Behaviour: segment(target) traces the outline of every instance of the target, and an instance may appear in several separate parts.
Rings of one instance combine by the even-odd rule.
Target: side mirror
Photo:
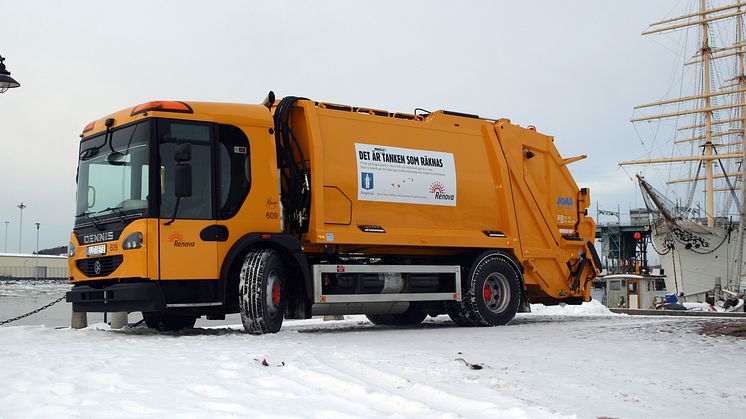
[[[181,143],[176,145],[174,153],[174,160],[178,163],[189,161],[191,160],[191,143]]]
[[[119,161],[125,157],[125,155],[119,152],[115,151],[108,155],[107,160],[109,164],[117,166],[125,166],[127,163],[123,161]]]
[[[189,164],[182,165],[177,165],[175,168],[175,196],[179,198],[184,197],[190,197],[192,194],[192,166]]]

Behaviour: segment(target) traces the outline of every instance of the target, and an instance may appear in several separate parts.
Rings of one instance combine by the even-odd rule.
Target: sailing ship
[[[642,35],[677,34],[684,43],[679,50],[682,66],[678,97],[635,106],[632,120],[636,130],[641,123],[648,122],[652,131],[662,132],[672,147],[658,147],[663,156],[648,155],[643,159],[621,162],[619,166],[647,165],[652,171],[662,166],[666,168],[665,185],[659,191],[644,177],[638,174],[637,179],[646,205],[651,215],[651,232],[653,249],[659,254],[666,277],[666,289],[690,301],[703,301],[708,293],[723,291],[732,297],[743,290],[744,223],[746,165],[744,161],[743,144],[746,131],[746,91],[744,21],[746,3],[738,2],[718,5],[706,0],[692,2],[688,13],[651,24]],[[704,206],[694,198],[704,192]]]

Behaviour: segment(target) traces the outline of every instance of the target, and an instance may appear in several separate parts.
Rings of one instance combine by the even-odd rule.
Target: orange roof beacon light
[[[0,93],[4,93],[10,88],[16,88],[21,85],[9,75],[12,74],[7,70],[3,62],[4,62],[5,58],[0,55]]]
[[[150,111],[170,112],[185,113],[193,113],[192,108],[187,104],[183,102],[173,101],[151,101],[137,106],[132,110],[131,115],[132,116],[139,114],[144,114]]]
[[[95,121],[88,123],[84,128],[82,132],[82,134],[84,134],[88,132],[93,130],[95,125]]]

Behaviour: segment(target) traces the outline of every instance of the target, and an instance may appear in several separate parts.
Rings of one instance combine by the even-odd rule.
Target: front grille
[[[114,272],[121,264],[123,260],[123,255],[115,255],[113,256],[108,256],[96,258],[91,258],[78,260],[76,263],[79,270],[89,277],[98,277],[107,276]],[[98,268],[96,265],[98,261]]]

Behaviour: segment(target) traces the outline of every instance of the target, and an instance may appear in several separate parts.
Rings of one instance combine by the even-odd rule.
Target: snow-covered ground
[[[58,329],[42,326],[0,326],[0,417],[312,417],[316,418],[381,417],[455,418],[536,417],[739,417],[746,409],[746,339],[704,336],[698,332],[704,323],[723,320],[613,315],[595,301],[580,307],[533,307],[533,314],[520,314],[509,326],[491,328],[459,328],[444,317],[428,320],[421,326],[405,328],[374,326],[360,316],[349,316],[343,321],[287,321],[278,335],[246,336],[239,327],[202,328],[166,335],[138,327],[115,331],[100,323],[83,330]]]

